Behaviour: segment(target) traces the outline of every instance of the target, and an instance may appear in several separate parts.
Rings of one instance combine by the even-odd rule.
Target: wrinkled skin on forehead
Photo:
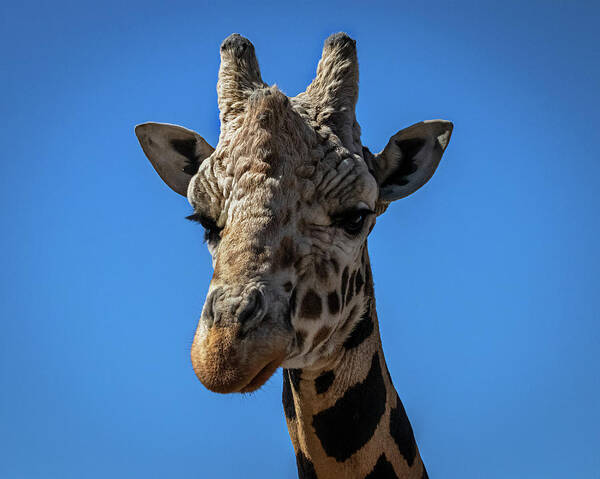
[[[194,343],[193,361],[200,378],[211,388],[232,387],[209,379],[216,375],[221,382],[224,375],[238,387],[246,380],[251,381],[266,367],[265,376],[281,364],[287,367],[306,367],[335,351],[353,325],[348,324],[336,331],[341,309],[330,311],[322,292],[335,291],[345,267],[358,261],[375,218],[371,214],[359,235],[350,235],[333,224],[335,218],[346,211],[357,209],[374,210],[379,188],[362,157],[349,151],[331,131],[324,134],[313,127],[306,109],[293,105],[287,97],[273,87],[253,93],[242,126],[204,162],[190,183],[187,196],[195,210],[212,219],[221,230],[219,240],[209,240],[209,248],[213,257],[214,273],[208,296],[214,291],[225,291],[233,311],[249,290],[260,289],[265,296],[269,318],[239,341],[233,340],[239,326],[234,317],[215,330],[199,327]],[[244,384],[240,389],[258,388],[267,377],[260,377],[256,384]],[[323,337],[315,344],[314,338],[320,332]]]

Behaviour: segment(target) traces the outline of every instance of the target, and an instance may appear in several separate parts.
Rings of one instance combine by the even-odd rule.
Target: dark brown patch
[[[369,264],[368,263],[365,269],[365,293],[370,296],[373,296],[374,292],[374,287],[371,269]]]
[[[292,291],[289,302],[290,315],[291,315],[295,314],[297,303],[297,290],[295,287]]]
[[[386,458],[385,454],[382,454],[379,458],[374,468],[364,479],[398,479],[398,477],[395,473],[394,469],[391,463]]]
[[[265,252],[265,248],[264,245],[252,243],[250,247],[253,256],[258,257],[262,256]]]
[[[366,444],[372,437],[385,411],[386,401],[386,391],[377,351],[373,356],[370,369],[365,380],[347,389],[342,397],[338,399],[333,406],[314,415],[312,424],[316,434],[326,454],[340,462],[344,462]]]
[[[292,283],[288,281],[283,286],[285,292],[290,292],[293,286],[293,284]]]
[[[173,139],[169,141],[171,145],[176,152],[185,157],[189,160],[189,163],[196,163],[196,141],[195,137],[190,139]],[[197,170],[197,165],[196,167],[196,171],[190,172],[190,174],[195,174]]]
[[[387,369],[387,364],[384,369],[385,369],[386,375],[388,379],[390,385],[393,387],[393,383],[391,375],[388,368]]]
[[[343,271],[341,281],[341,296],[342,304],[345,304],[346,290],[347,292],[348,282],[348,267],[345,267]]]
[[[338,261],[334,258],[331,258],[330,260],[335,274],[338,274],[339,272],[339,265]]]
[[[299,349],[302,350],[306,339],[306,333],[303,331],[297,331],[296,334],[296,342]]]
[[[296,455],[296,459],[298,475],[298,479],[318,479],[315,470],[313,463],[301,452],[303,451],[299,451]]]
[[[295,261],[295,244],[292,238],[287,236],[281,240],[281,244],[277,254],[275,263],[279,269],[283,269],[291,267]]]
[[[348,286],[347,294],[345,302],[345,305],[348,305],[351,301],[354,295],[354,286],[355,276],[356,272],[353,272],[350,278]]]
[[[300,316],[304,318],[312,319],[316,319],[321,315],[322,309],[322,298],[313,290],[311,289],[306,292],[302,301],[300,312]]]
[[[352,349],[359,346],[361,344],[373,333],[374,327],[371,317],[371,303],[369,300],[367,307],[360,320],[353,328],[351,332],[344,342],[344,348],[348,349]]]
[[[340,304],[339,297],[337,291],[332,291],[334,292],[329,293],[327,298],[328,306],[328,307],[330,314],[334,315],[338,313],[340,308]]]
[[[322,327],[315,336],[313,342],[313,347],[318,345],[324,341],[328,336],[330,332],[331,331],[329,327]]]
[[[398,140],[394,140],[397,147],[402,153],[402,159],[395,171],[386,178],[380,186],[383,187],[390,185],[406,185],[409,181],[408,177],[417,170],[416,156],[423,148],[425,144],[425,140],[422,138],[408,138],[410,139]]]
[[[283,378],[282,401],[285,415],[287,420],[294,420],[296,417],[296,411],[293,397],[293,393],[291,387],[289,373],[287,369],[283,369]]]
[[[355,277],[355,293],[357,296],[360,292],[364,283],[363,277],[361,272],[362,271],[358,270]]]
[[[290,380],[294,388],[298,393],[299,390],[299,386],[301,378],[302,370],[300,369],[288,369]]]
[[[315,390],[317,394],[321,394],[327,391],[330,387],[335,379],[335,375],[333,371],[330,370],[325,372],[318,376],[315,380]]]
[[[397,395],[397,402],[396,407],[390,411],[390,433],[396,444],[400,452],[406,461],[409,467],[412,467],[417,453],[417,448],[414,436],[413,431],[400,398]]]

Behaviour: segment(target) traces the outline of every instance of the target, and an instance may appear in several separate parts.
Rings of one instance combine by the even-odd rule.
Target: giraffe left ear
[[[393,135],[384,150],[374,156],[372,169],[380,188],[379,201],[385,204],[412,194],[427,182],[433,175],[449,142],[453,127],[451,122],[443,120],[430,120],[415,124]]]

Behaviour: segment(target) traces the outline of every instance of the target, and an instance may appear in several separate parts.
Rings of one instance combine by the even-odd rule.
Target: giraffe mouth
[[[270,362],[264,367],[251,379],[249,383],[240,390],[241,393],[247,393],[255,391],[262,387],[275,372],[280,365],[282,361],[281,359],[277,359]]]

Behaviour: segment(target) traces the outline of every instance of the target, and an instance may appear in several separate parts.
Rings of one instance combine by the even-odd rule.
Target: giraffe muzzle
[[[276,301],[270,301],[267,295],[259,286],[246,289],[223,286],[213,288],[207,298],[191,349],[192,365],[199,380],[211,391],[222,393],[241,392],[249,392],[260,388],[271,376],[285,359],[292,341],[293,334]]]

